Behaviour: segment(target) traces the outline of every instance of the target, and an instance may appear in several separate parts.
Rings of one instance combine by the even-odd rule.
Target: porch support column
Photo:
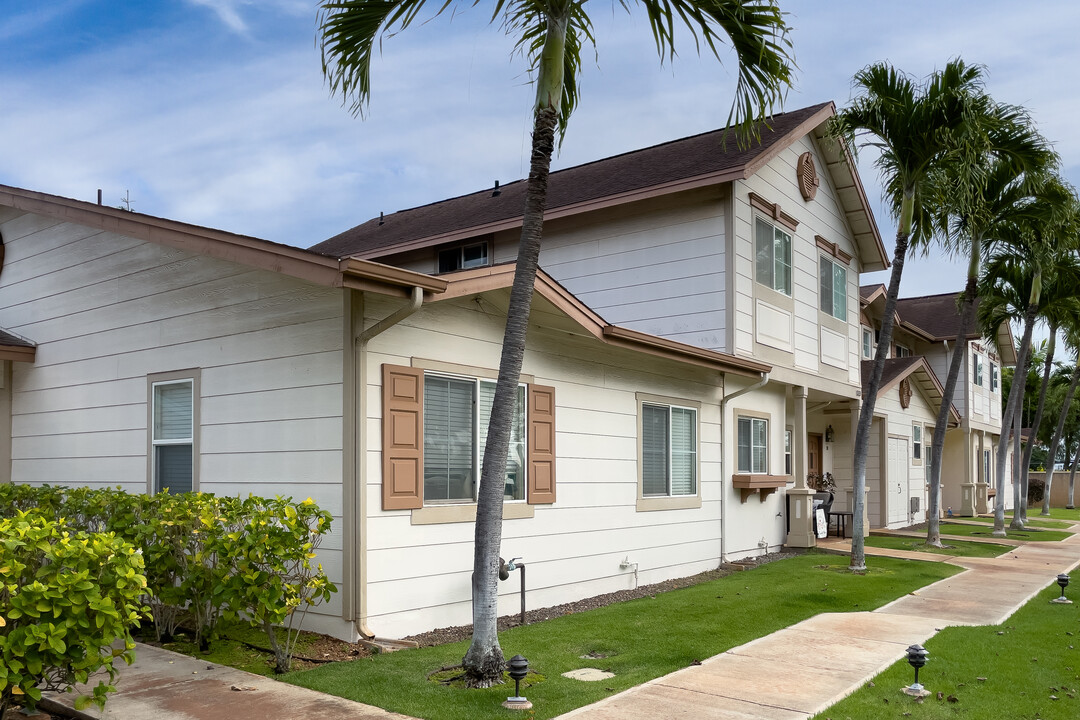
[[[975,510],[977,514],[985,514],[989,512],[988,491],[991,486],[991,480],[985,459],[987,435],[984,430],[978,430],[979,442],[979,449],[976,461],[979,467],[979,484],[976,490],[976,505]],[[991,441],[991,450],[993,445]]]
[[[816,539],[813,531],[812,502],[814,491],[808,488],[806,484],[807,467],[808,461],[806,439],[806,406],[808,391],[805,386],[795,386],[793,390],[794,405],[793,422],[793,470],[795,477],[795,487],[787,492],[790,505],[790,528],[785,544],[789,547],[815,547]]]
[[[975,451],[973,446],[974,434],[969,424],[965,422],[964,435],[965,442],[964,465],[964,481],[961,486],[961,505],[956,514],[960,516],[970,517],[976,515],[977,467],[973,467],[973,455]]]

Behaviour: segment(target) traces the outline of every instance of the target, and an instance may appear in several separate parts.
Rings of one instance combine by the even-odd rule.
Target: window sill
[[[654,511],[701,508],[701,499],[700,494],[696,495],[675,496],[639,497],[636,502],[636,511]]]
[[[411,515],[411,525],[423,525],[457,523],[474,522],[476,518],[476,503],[455,505],[434,505],[412,510]],[[534,506],[523,502],[504,502],[503,509],[503,520],[534,517]]]
[[[760,501],[764,502],[767,497],[778,489],[787,485],[792,482],[791,476],[785,475],[737,474],[732,476],[732,487],[739,490],[741,495],[741,500],[744,504],[751,494],[758,493]]]

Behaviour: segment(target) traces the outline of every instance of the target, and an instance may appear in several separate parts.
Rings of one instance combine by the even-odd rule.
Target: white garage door
[[[888,470],[886,486],[888,523],[891,527],[894,523],[903,524],[907,519],[907,497],[909,481],[909,470],[908,443],[905,438],[888,437]]]

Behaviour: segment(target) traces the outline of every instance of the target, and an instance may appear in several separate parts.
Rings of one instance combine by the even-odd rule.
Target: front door
[[[807,434],[808,458],[807,473],[815,475],[823,473],[823,463],[822,456],[823,440],[821,434]]]
[[[909,464],[907,439],[903,438],[888,437],[887,492],[887,520],[890,526],[901,524],[906,524],[909,489],[909,477],[908,472]]]

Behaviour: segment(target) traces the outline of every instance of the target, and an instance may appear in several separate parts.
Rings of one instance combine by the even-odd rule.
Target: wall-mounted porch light
[[[832,443],[834,440],[834,430],[830,423],[827,427],[825,431],[824,439],[826,443]]]

